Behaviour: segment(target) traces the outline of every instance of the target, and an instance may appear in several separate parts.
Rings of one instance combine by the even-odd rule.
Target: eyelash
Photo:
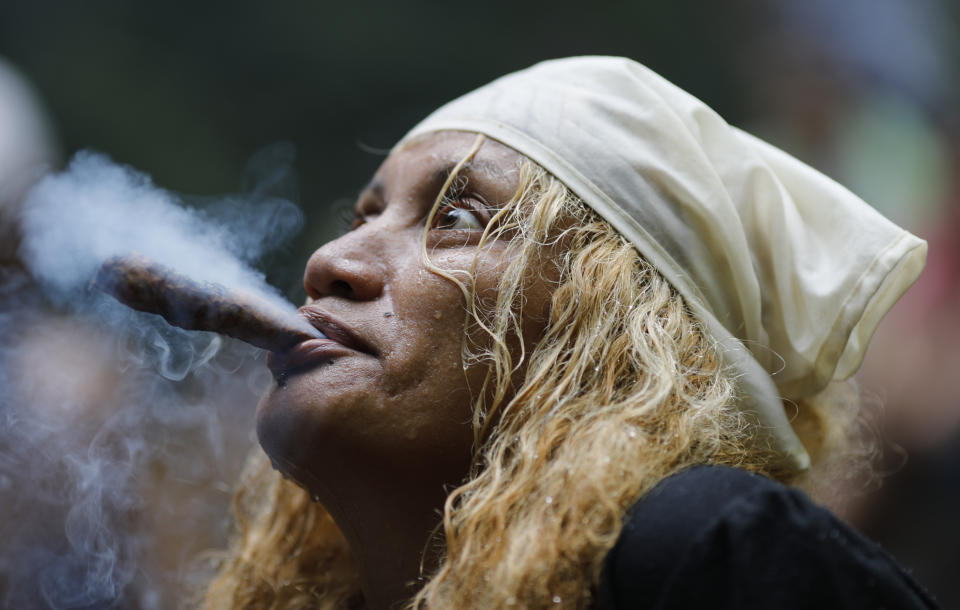
[[[482,213],[481,199],[466,193],[465,185],[455,183],[451,188],[451,192],[445,195],[433,219],[434,229],[438,229],[437,224],[446,217],[450,210],[459,209],[473,214],[482,227],[486,223],[486,219]],[[371,214],[363,214],[358,211],[344,215],[343,224],[347,232],[355,230],[367,222],[370,217],[378,215],[381,211],[377,211]]]
[[[434,216],[432,229],[445,230],[457,230],[450,227],[441,227],[440,225],[444,220],[449,219],[451,212],[455,210],[462,210],[473,215],[481,228],[486,224],[485,219],[478,205],[473,202],[476,200],[460,195],[453,197],[445,197]]]
[[[446,216],[450,209],[461,209],[472,213],[482,227],[487,224],[488,218],[483,212],[486,208],[486,202],[480,197],[468,191],[469,182],[467,178],[461,175],[456,178],[450,186],[434,216],[434,228],[439,228],[435,226]]]

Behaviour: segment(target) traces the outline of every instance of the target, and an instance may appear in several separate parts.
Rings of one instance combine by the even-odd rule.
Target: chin
[[[261,399],[256,412],[256,430],[259,443],[277,468],[281,462],[289,462],[295,459],[291,449],[303,441],[299,436],[303,434],[301,418],[296,415],[294,409],[277,399],[275,388],[266,393]]]
[[[322,371],[310,371],[290,377],[283,387],[274,385],[262,397],[256,411],[256,430],[259,443],[278,471],[313,491],[319,484],[319,480],[335,479],[345,470],[347,460],[355,460],[368,452],[371,444],[378,445],[382,443],[382,431],[369,424],[371,409],[364,408],[363,398],[367,393],[362,388],[332,384]],[[330,391],[336,385],[341,389],[335,392]]]
[[[297,448],[315,447],[318,436],[326,430],[338,429],[337,421],[349,417],[349,407],[344,385],[331,378],[329,365],[285,375],[282,384],[273,384],[261,398],[256,411],[256,426],[258,438],[265,451],[272,457],[294,459],[306,457],[296,455]],[[342,388],[335,392],[330,391],[335,388]]]
[[[315,500],[319,500],[323,495],[324,486],[315,470],[318,456],[313,454],[317,445],[309,420],[305,419],[301,408],[287,403],[277,396],[277,388],[273,388],[265,394],[257,408],[256,419],[256,430],[259,443],[270,460],[272,465],[284,478],[292,481],[305,490]]]

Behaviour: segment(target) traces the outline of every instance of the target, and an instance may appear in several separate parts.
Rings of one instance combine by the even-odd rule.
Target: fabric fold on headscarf
[[[918,276],[925,262],[926,243],[893,224],[841,185],[778,149],[730,125],[700,101],[633,60],[611,57],[577,57],[544,62],[501,78],[438,109],[409,133],[401,143],[428,133],[450,130],[482,133],[522,153],[555,176],[634,244],[640,254],[672,284],[720,348],[725,364],[733,368],[741,407],[755,415],[767,442],[782,456],[784,468],[805,469],[810,460],[790,424],[782,401],[814,395],[832,381],[848,378],[860,366],[870,339],[881,318]]]

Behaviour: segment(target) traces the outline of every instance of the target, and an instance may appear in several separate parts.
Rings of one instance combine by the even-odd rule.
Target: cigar
[[[142,255],[133,254],[109,258],[101,267],[91,285],[133,309],[159,315],[172,325],[188,330],[210,331],[233,337],[258,347],[275,352],[285,350],[307,339],[325,336],[296,313],[287,311],[261,297],[245,291],[233,290],[219,284],[196,281]]]

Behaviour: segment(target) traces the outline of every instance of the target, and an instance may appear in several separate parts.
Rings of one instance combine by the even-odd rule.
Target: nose
[[[327,296],[334,296],[354,300],[374,300],[383,292],[385,271],[376,259],[375,248],[361,240],[357,239],[357,230],[347,235],[326,244],[314,252],[308,261],[304,276],[304,285],[307,296],[314,300]]]

